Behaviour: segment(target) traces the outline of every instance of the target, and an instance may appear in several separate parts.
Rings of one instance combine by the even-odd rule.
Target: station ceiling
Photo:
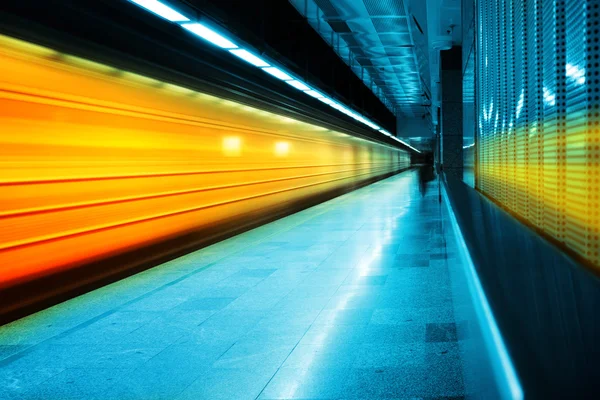
[[[431,102],[428,50],[424,21],[420,21],[410,12],[406,1],[399,0],[289,0],[309,23],[352,69],[394,114],[410,117],[420,116],[426,113]]]

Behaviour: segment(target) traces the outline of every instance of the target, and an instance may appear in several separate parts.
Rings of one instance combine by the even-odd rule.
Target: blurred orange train
[[[212,96],[64,54],[5,36],[0,38],[0,292],[73,268],[83,268],[93,262],[194,232],[200,233],[195,240],[202,243],[202,231],[249,218],[259,219],[297,210],[301,201],[326,193],[332,195],[409,167],[410,157],[407,152]],[[43,297],[66,290],[78,282],[64,282],[38,295]],[[4,304],[3,312],[23,304]],[[38,301],[32,298],[22,298],[23,303]]]

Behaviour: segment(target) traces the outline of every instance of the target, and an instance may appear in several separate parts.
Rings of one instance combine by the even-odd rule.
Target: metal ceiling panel
[[[398,33],[408,34],[409,27],[407,21],[406,17],[383,17],[381,18],[373,18],[371,21],[376,31],[380,34],[388,33],[391,34],[400,34]]]
[[[351,33],[352,31],[348,25],[345,21],[337,20],[328,20],[329,25],[330,25],[334,32],[339,33]]]
[[[403,0],[364,0],[364,4],[367,11],[371,17],[394,15],[402,16],[406,16],[405,7]]]
[[[314,0],[318,8],[322,11],[325,16],[329,16],[334,17],[338,15],[336,8],[333,5],[330,0]],[[302,3],[304,2],[299,2]]]
[[[379,36],[381,42],[383,46],[387,48],[391,47],[412,46],[412,42],[409,34],[384,34]]]
[[[421,36],[423,35],[408,12],[404,0],[290,0],[297,10],[305,16],[309,23],[352,69],[392,112],[408,115],[420,115],[426,112],[425,94],[430,89],[422,83],[430,81],[426,42]]]

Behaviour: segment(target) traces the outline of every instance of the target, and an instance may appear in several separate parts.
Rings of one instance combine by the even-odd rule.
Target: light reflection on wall
[[[575,65],[568,63],[566,63],[566,76],[571,79],[574,80],[577,85],[584,85],[585,83],[585,68]]]
[[[335,295],[337,300],[334,304],[328,304],[327,309],[328,313],[328,322],[314,339],[314,345],[316,349],[327,344],[342,327],[339,322],[354,300],[369,294],[364,290],[364,286],[353,286],[363,277],[372,275],[385,265],[378,264],[384,250],[390,244],[401,227],[401,221],[408,211],[408,207],[401,207],[398,211],[391,214],[370,229],[371,234],[364,237],[364,243],[372,243],[349,274],[355,278],[344,283],[351,288],[342,292],[338,291]],[[315,373],[310,368],[312,364],[322,363],[322,358],[334,356],[325,352],[315,351],[306,355],[303,359],[303,368],[297,372],[303,378],[310,373]],[[303,379],[293,379],[287,390],[280,395],[284,398],[295,398],[298,390]],[[397,188],[399,192],[410,189],[410,180],[406,179],[398,182],[402,187]]]
[[[500,0],[479,2],[478,11],[487,22],[477,40],[479,66],[476,93],[478,107],[479,129],[476,147],[477,189],[569,250],[571,254],[592,264],[596,269],[600,267],[600,225],[598,192],[600,125],[598,86],[599,63],[589,61],[598,57],[598,30],[588,28],[599,24],[599,13],[584,12],[586,1],[570,0],[560,6],[555,2],[538,1],[526,2],[508,2]],[[488,106],[493,100],[503,116],[511,119],[506,126],[496,124]],[[505,19],[499,10],[509,10],[513,17]],[[494,35],[486,34],[498,30],[512,33],[508,35]],[[535,30],[543,25],[543,34]],[[481,67],[487,64],[489,54],[490,67]]]

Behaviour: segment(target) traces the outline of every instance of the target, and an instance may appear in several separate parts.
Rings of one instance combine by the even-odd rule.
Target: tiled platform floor
[[[436,190],[432,189],[424,199],[419,194],[416,173],[406,172],[108,286],[0,328],[0,399],[298,399],[461,398],[464,391],[453,315],[448,266],[454,255],[445,249]]]

